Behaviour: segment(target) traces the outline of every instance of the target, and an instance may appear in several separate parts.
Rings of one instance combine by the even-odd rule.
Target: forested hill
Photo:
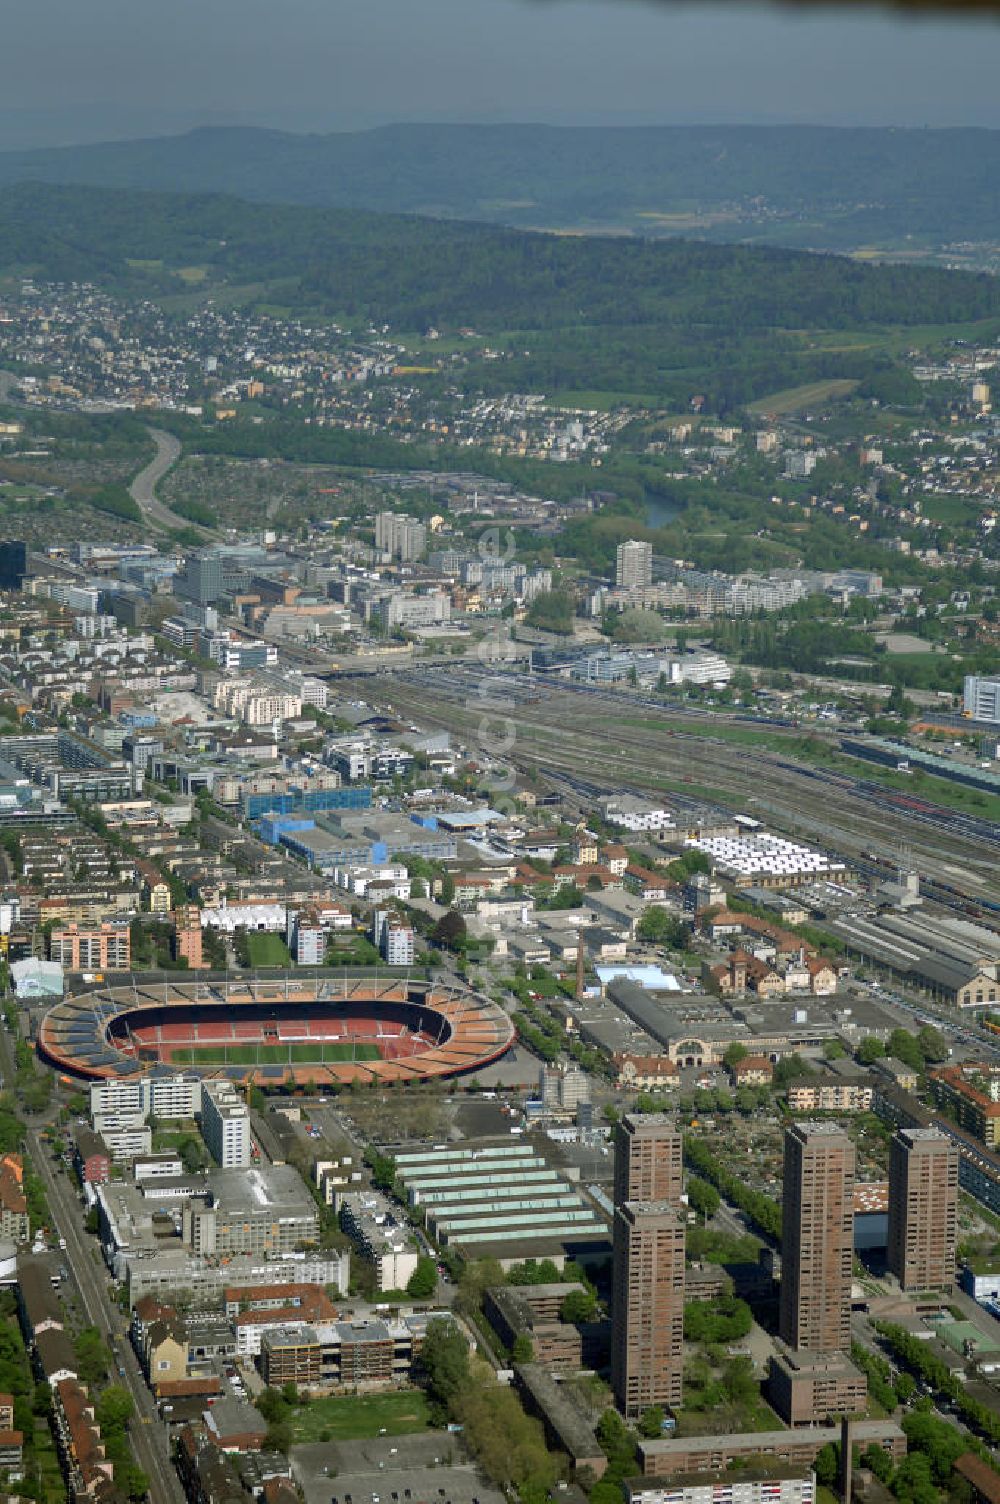
[[[401,330],[471,326],[481,331],[646,327],[713,334],[722,342],[755,330],[864,327],[967,321],[1000,315],[1000,279],[912,266],[864,266],[833,256],[689,242],[552,236],[463,223],[250,203],[228,197],[164,195],[112,190],[19,185],[0,192],[0,268],[51,280],[95,280],[123,291],[155,296],[189,290],[193,271],[206,294],[225,286],[248,298],[278,300],[285,307],[389,324]]]
[[[805,126],[745,127],[560,128],[537,126],[407,125],[353,133],[302,135],[242,128],[201,129],[176,137],[0,154],[0,184],[31,180],[187,192],[225,192],[257,200],[469,219],[527,227],[637,230],[658,235],[695,233],[714,239],[841,249],[873,245],[911,250],[955,242],[1000,240],[1000,132],[981,130],[843,129]]]

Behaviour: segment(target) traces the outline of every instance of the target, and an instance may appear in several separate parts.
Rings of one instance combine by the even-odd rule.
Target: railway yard
[[[621,790],[668,795],[680,809],[713,803],[757,816],[774,829],[808,839],[873,876],[887,876],[903,859],[918,869],[924,895],[953,907],[1000,913],[1000,823],[945,808],[926,798],[900,793],[873,780],[814,766],[794,754],[801,731],[768,722],[766,747],[726,739],[722,729],[747,725],[747,719],[681,710],[619,691],[526,674],[502,674],[451,665],[444,669],[421,669],[368,680],[365,697],[398,715],[450,730],[486,763],[504,764],[533,775],[586,810],[596,795]]]

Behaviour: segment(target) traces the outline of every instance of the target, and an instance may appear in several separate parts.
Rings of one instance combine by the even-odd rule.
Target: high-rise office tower
[[[855,1167],[855,1144],[838,1124],[827,1122],[803,1122],[792,1125],[785,1133],[782,1244],[779,1332],[784,1342],[794,1349],[820,1354],[846,1351],[850,1345],[850,1299],[853,1253],[853,1190]]]
[[[685,1277],[685,1224],[681,1210],[675,1203],[625,1201],[615,1209],[614,1237],[611,1375],[615,1403],[626,1418],[635,1419],[650,1406],[675,1406],[681,1401],[683,1373],[683,1328]]]
[[[614,1205],[629,1201],[680,1203],[682,1188],[682,1140],[674,1119],[666,1114],[625,1114],[616,1125],[614,1137]]]
[[[636,540],[629,540],[618,545],[616,560],[616,588],[624,590],[629,590],[647,587],[652,583],[652,543]]]
[[[955,1278],[958,1177],[958,1149],[946,1134],[934,1128],[900,1129],[891,1140],[889,1168],[888,1263],[904,1290],[933,1290],[951,1287]]]

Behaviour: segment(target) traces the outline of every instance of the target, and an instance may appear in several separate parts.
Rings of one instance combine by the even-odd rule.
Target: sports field
[[[171,1051],[171,1061],[175,1064],[235,1064],[239,1065],[337,1062],[377,1060],[381,1058],[378,1046],[368,1043],[317,1042],[313,1043],[267,1044],[246,1043],[225,1045],[187,1046],[174,1047]]]
[[[256,967],[288,967],[291,963],[291,958],[286,944],[279,935],[261,932],[248,934],[247,939],[250,965]]]

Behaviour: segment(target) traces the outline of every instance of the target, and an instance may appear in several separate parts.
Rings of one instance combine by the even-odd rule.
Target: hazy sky
[[[196,123],[262,123],[297,129],[340,129],[398,120],[541,120],[564,123],[817,121],[831,123],[1000,125],[1000,20],[906,20],[897,12],[848,6],[846,11],[706,3],[687,5],[634,0],[6,0],[0,54],[0,147],[179,130]]]

